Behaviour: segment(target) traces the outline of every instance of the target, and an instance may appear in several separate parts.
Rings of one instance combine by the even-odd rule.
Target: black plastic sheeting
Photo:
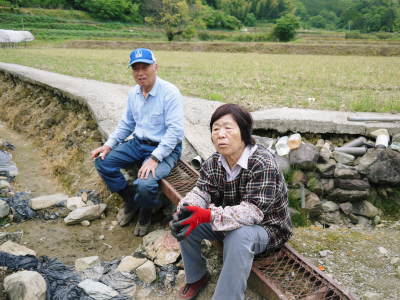
[[[47,285],[47,289],[46,300],[74,300],[78,299],[87,300],[92,300],[93,298],[89,297],[78,285],[80,281],[80,277],[73,272],[73,271],[58,260],[49,258],[46,255],[39,258],[31,255],[21,256],[17,256],[0,251],[0,266],[4,266],[14,271],[21,270],[26,270],[35,271],[41,274],[46,281]]]
[[[0,265],[14,271],[23,270],[35,271],[41,274],[45,280],[47,284],[46,300],[91,300],[95,299],[86,294],[78,285],[83,279],[70,268],[57,259],[44,256],[38,258],[32,255],[18,256],[0,251]],[[137,281],[135,274],[121,273],[119,272],[113,273],[112,269],[116,268],[116,262],[110,263],[105,263],[103,275],[100,281],[107,285],[112,287],[122,294],[109,299],[112,300],[128,300],[132,298],[124,295],[123,294],[125,289],[135,285]]]
[[[0,198],[2,200],[6,201],[7,203],[10,207],[13,213],[13,221],[16,222],[20,222],[37,217],[37,213],[29,207],[29,199],[31,198],[31,194],[26,192],[18,192],[13,196],[5,198]]]

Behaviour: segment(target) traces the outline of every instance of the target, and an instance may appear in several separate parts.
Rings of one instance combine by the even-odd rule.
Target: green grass
[[[227,53],[155,51],[159,64],[159,76],[177,85],[184,95],[188,95],[226,102],[238,103],[252,110],[270,107],[299,107],[315,109],[386,112],[400,112],[400,61],[398,57],[327,56],[307,55],[275,55],[251,53]],[[21,49],[2,49],[0,53],[0,61],[20,64],[74,76],[129,85],[134,84],[127,65],[129,50],[71,49]]]
[[[117,22],[102,22],[94,19],[83,11],[71,10],[43,9],[25,8],[12,11],[8,8],[4,8],[0,7],[0,21],[2,29],[21,30],[30,30],[37,40],[42,41],[48,41],[86,39],[126,39],[130,40],[135,39],[139,39],[143,40],[150,39],[163,39],[163,34],[159,31],[142,25]]]

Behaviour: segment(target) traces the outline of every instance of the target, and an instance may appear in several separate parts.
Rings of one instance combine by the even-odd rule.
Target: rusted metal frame
[[[165,195],[173,204],[177,205],[182,198],[182,197],[175,189],[167,180],[168,179],[161,179],[160,186],[161,191],[165,194]]]
[[[283,291],[270,280],[265,276],[261,270],[257,268],[255,264],[253,264],[251,269],[252,273],[248,281],[250,287],[254,289],[259,292],[262,296],[266,296],[268,300],[288,300]]]
[[[344,291],[342,289],[338,284],[338,283],[327,276],[321,271],[317,268],[306,258],[302,255],[296,251],[290,246],[286,244],[282,247],[287,249],[287,251],[298,259],[301,263],[309,268],[309,270],[313,272],[315,277],[316,274],[322,281],[328,282],[327,283],[335,288],[337,293],[338,293],[345,297],[344,299],[353,299],[355,298],[351,294]]]

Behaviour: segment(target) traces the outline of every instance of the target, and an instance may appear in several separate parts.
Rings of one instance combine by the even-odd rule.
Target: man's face
[[[155,82],[157,73],[157,64],[148,64],[139,62],[134,64],[133,64],[132,68],[133,74],[134,79],[139,86],[145,89],[146,89],[150,90],[153,86]]]
[[[222,155],[226,158],[237,156],[239,154],[241,154],[245,146],[245,144],[242,139],[240,129],[237,123],[233,118],[231,114],[227,114],[229,115],[225,115],[213,123],[211,135],[212,135],[212,141],[216,150]]]

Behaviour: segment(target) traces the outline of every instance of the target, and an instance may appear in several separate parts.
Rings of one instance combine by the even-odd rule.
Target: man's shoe
[[[137,210],[130,210],[125,206],[118,210],[118,213],[116,219],[118,223],[121,227],[126,226],[134,217]]]
[[[207,284],[210,279],[210,276],[208,272],[202,277],[202,278],[195,282],[190,284],[187,283],[180,289],[179,294],[179,299],[194,299],[199,293]]]
[[[123,208],[119,209],[116,219],[120,226],[125,226],[132,220],[138,209],[138,207],[134,202],[135,190],[133,186],[129,185],[117,193],[123,198],[124,202]]]
[[[143,225],[140,224],[140,221],[138,221],[135,227],[134,232],[133,232],[135,236],[137,236],[141,237],[146,235],[149,231],[151,223],[151,219],[149,222]]]

